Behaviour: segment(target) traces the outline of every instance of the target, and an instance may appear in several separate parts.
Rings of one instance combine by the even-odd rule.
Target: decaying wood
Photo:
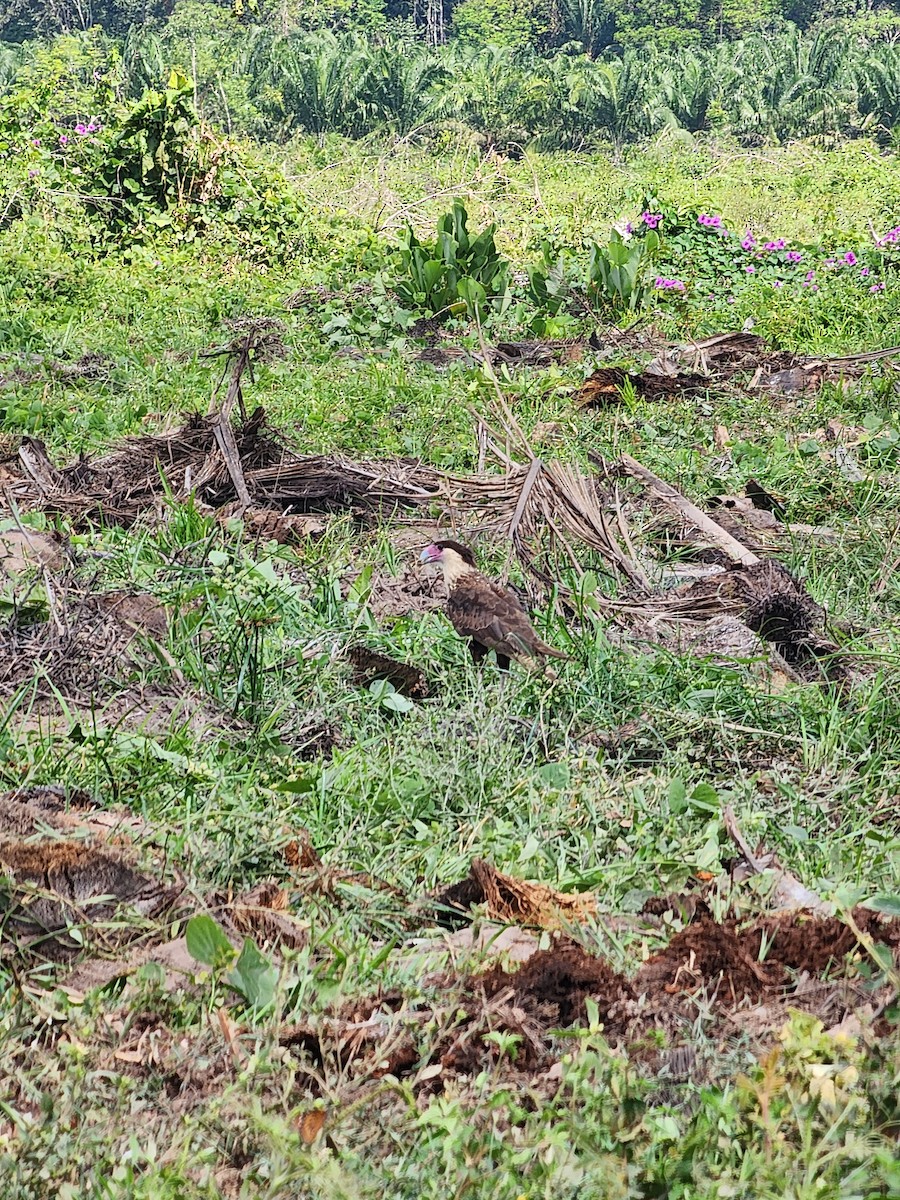
[[[469,876],[458,884],[453,885],[434,898],[440,909],[464,911],[475,905],[485,905],[489,918],[516,925],[533,926],[548,929],[561,929],[567,925],[585,923],[597,916],[596,897],[590,893],[562,893],[541,883],[526,881],[500,872],[487,861],[476,858],[471,861]]]
[[[210,415],[213,419],[212,429],[235,489],[242,511],[250,507],[252,502],[245,478],[231,422],[231,414],[235,404],[239,405],[241,418],[246,422],[246,415],[241,386],[241,379],[250,362],[250,357],[254,344],[254,337],[251,331],[243,337],[233,357],[232,375],[224,401],[217,412],[214,399]]]
[[[621,454],[621,461],[628,474],[639,481],[655,495],[701,531],[705,538],[735,562],[745,566],[757,565],[761,561],[759,557],[744,546],[677,490],[627,454]]]
[[[190,418],[179,430],[130,439],[107,456],[59,468],[50,463],[39,444],[26,444],[21,474],[8,485],[8,504],[66,515],[75,523],[98,520],[125,525],[163,513],[166,494],[193,501],[210,513],[269,512],[281,520],[347,510],[362,519],[420,522],[425,515],[437,526],[504,539],[538,589],[553,588],[563,603],[573,603],[564,575],[582,576],[587,568],[602,571],[618,582],[615,597],[596,590],[593,598],[598,610],[627,624],[645,625],[661,617],[701,621],[727,613],[745,622],[806,678],[838,678],[838,648],[824,637],[824,614],[801,585],[778,566],[745,545],[682,494],[627,454],[621,460],[623,471],[643,486],[648,495],[688,524],[699,546],[719,550],[734,568],[694,584],[658,593],[638,556],[607,465],[597,456],[590,457],[605,470],[598,475],[537,455],[502,395],[487,416],[479,415],[480,445],[503,469],[466,476],[438,470],[416,460],[354,461],[338,456],[299,454],[282,434],[270,428],[260,407],[238,423],[224,419],[237,404],[241,373],[234,366],[229,393],[220,411]],[[236,364],[246,360],[247,338]]]

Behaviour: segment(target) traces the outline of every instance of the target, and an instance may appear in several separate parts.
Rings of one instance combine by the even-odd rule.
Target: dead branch
[[[621,461],[627,473],[640,482],[651,492],[702,532],[711,543],[733,561],[743,566],[757,566],[762,560],[734,538],[677,490],[627,454],[621,454]]]

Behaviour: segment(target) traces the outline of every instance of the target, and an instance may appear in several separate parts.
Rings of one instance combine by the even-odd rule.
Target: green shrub
[[[626,241],[617,230],[613,230],[607,247],[594,243],[590,247],[588,270],[588,293],[591,298],[609,307],[615,312],[634,311],[645,303],[649,295],[649,270],[659,246],[659,237],[651,230],[640,240]]]
[[[501,308],[508,295],[509,265],[499,254],[494,237],[496,226],[492,224],[474,237],[468,231],[468,215],[462,201],[456,200],[450,212],[440,218],[437,228],[437,240],[432,244],[421,243],[410,227],[402,236],[399,251],[400,269],[393,281],[393,288],[398,297],[407,307],[429,315],[443,317],[466,311],[472,315],[489,303]]]

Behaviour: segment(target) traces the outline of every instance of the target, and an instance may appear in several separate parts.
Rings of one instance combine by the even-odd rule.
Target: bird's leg
[[[480,664],[488,653],[488,648],[471,638],[469,642],[470,653],[475,664]]]

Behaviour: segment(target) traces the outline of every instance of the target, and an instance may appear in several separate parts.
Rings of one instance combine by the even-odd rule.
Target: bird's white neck
[[[441,562],[444,578],[448,591],[452,589],[461,577],[476,570],[471,566],[455,551],[446,547],[442,552]]]

